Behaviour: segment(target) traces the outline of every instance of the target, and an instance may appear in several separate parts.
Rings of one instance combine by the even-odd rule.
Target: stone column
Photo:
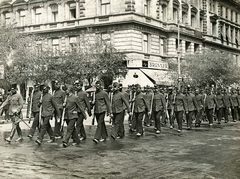
[[[76,0],[76,19],[79,19],[80,15],[80,11],[79,0]]]

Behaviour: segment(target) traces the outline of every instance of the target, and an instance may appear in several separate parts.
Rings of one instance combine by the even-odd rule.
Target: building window
[[[70,14],[69,18],[72,19],[76,19],[76,3],[69,3],[69,16]]]
[[[52,39],[52,48],[53,56],[58,56],[59,54],[59,39]]]
[[[179,18],[178,15],[178,10],[175,8],[173,8],[173,18],[175,21],[175,23],[178,23]]]
[[[235,22],[238,23],[238,13],[236,11],[235,18]]]
[[[162,5],[162,20],[165,21],[167,20],[167,6],[166,5]]]
[[[58,18],[58,5],[57,4],[53,4],[49,7],[51,7],[52,15],[52,22],[57,22]]]
[[[101,0],[101,15],[109,15],[110,13],[110,0]]]
[[[150,0],[144,0],[144,15],[149,16],[150,14]]]
[[[199,50],[199,44],[194,44],[194,53],[198,52]]]
[[[42,9],[40,8],[36,8],[35,11],[35,23],[37,24],[41,23],[41,19]]]
[[[75,37],[70,37],[69,39],[70,51],[76,51],[77,47],[77,38]]]
[[[228,8],[226,8],[225,13],[225,18],[228,19]]]
[[[191,18],[191,26],[194,27],[195,27],[195,18],[196,20],[195,15],[192,15]]]
[[[103,32],[102,34],[101,32],[101,40],[103,44],[107,44],[110,45],[111,43],[111,34],[107,32]]]
[[[5,18],[5,23],[6,25],[10,25],[10,19],[11,21],[10,14],[11,13],[7,12],[4,14]]]
[[[149,34],[145,33],[143,33],[143,52],[145,53],[149,53],[149,49],[151,49],[149,47],[150,43],[149,38]]]
[[[191,42],[187,42],[186,40],[185,45],[185,52],[189,52],[191,44]]]
[[[216,22],[212,22],[212,34],[213,36],[217,36],[217,23]]]
[[[203,18],[200,18],[200,31],[203,32]]]
[[[19,13],[19,22],[20,26],[24,26],[25,24],[25,12],[26,14],[25,10],[20,10]]]

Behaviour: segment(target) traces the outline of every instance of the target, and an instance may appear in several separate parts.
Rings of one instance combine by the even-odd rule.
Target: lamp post
[[[178,36],[177,39],[178,37],[177,41],[178,45],[177,53],[177,57],[178,71],[178,89],[180,89],[180,77],[181,73],[180,64],[180,15],[178,19],[178,25],[177,23],[178,29],[177,28],[178,32]]]

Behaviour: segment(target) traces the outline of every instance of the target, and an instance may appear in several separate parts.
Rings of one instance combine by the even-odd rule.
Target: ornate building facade
[[[39,45],[47,46],[54,49],[63,51],[70,48],[71,44],[75,42],[81,32],[89,28],[93,29],[93,35],[97,34],[101,34],[103,38],[109,40],[118,50],[127,54],[127,64],[129,71],[125,79],[121,80],[124,86],[134,83],[138,83],[152,86],[154,82],[168,85],[173,83],[172,76],[173,76],[169,70],[169,61],[177,61],[179,53],[182,59],[186,55],[201,52],[204,48],[208,48],[217,50],[230,52],[233,57],[233,62],[240,65],[240,4],[239,0],[137,0],[12,0],[14,1],[4,0],[0,5],[0,13],[1,21],[5,23],[10,23],[15,22],[20,29],[24,32],[32,32],[40,35],[45,38]],[[134,74],[139,77],[134,79]]]

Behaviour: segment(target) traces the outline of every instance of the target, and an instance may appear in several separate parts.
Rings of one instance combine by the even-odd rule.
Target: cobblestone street
[[[219,125],[215,123],[211,129],[205,121],[200,128],[194,128],[190,131],[184,130],[181,134],[174,129],[172,130],[167,127],[162,127],[162,134],[155,134],[153,127],[145,128],[145,136],[137,138],[135,133],[128,132],[128,127],[126,124],[126,136],[122,139],[114,140],[109,137],[106,142],[101,142],[97,145],[92,141],[96,126],[86,125],[87,139],[78,146],[70,146],[66,148],[62,148],[61,139],[59,139],[54,143],[50,144],[45,142],[39,147],[35,143],[36,135],[32,141],[26,137],[28,130],[24,128],[24,139],[22,143],[14,142],[16,136],[11,144],[5,143],[3,138],[9,134],[9,130],[4,130],[1,127],[1,141],[0,148],[1,152],[0,159],[1,163],[0,170],[0,178],[46,179],[101,178],[154,178],[211,178],[236,179],[240,177],[240,135],[240,122],[235,123],[232,122]],[[111,126],[107,127],[109,135],[111,131]]]

